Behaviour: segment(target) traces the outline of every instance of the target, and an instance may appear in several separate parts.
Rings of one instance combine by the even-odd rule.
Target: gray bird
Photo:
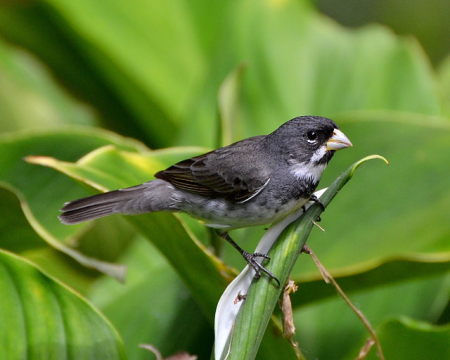
[[[266,254],[252,254],[245,251],[236,244],[227,233],[233,229],[273,223],[305,205],[311,198],[329,161],[337,150],[352,146],[351,142],[332,120],[316,116],[301,116],[290,120],[268,135],[252,137],[195,157],[177,163],[166,169],[155,174],[156,179],[137,186],[108,192],[72,201],[65,204],[59,217],[63,224],[75,224],[117,213],[132,215],[159,211],[182,212],[205,222],[206,226],[216,229],[217,233],[235,247],[255,270],[255,277],[260,277],[262,270],[278,282],[275,276],[264,268],[256,259],[260,257],[270,259]]]

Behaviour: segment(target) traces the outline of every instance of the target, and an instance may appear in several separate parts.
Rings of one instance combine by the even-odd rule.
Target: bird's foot
[[[281,286],[279,281],[271,272],[266,269],[265,269],[263,265],[257,261],[257,258],[262,258],[270,260],[270,258],[268,255],[260,253],[249,253],[244,251],[242,254],[244,258],[250,266],[254,269],[255,273],[255,278],[260,278],[261,276],[261,272],[263,272],[276,281],[279,287]]]
[[[325,207],[318,197],[314,195],[312,195],[309,199],[309,201],[312,201],[317,204],[322,208],[322,211],[325,211]]]
[[[245,251],[231,238],[227,232],[223,232],[219,230],[215,230],[219,236],[227,241],[237,249],[247,262],[255,271],[255,278],[261,278],[261,272],[266,273],[270,278],[275,280],[278,284],[279,288],[281,285],[278,279],[269,271],[262,266],[257,260],[257,258],[263,258],[269,260],[271,259],[267,254],[257,253],[249,253]]]

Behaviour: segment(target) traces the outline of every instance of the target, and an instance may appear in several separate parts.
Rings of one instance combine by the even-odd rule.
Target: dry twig
[[[371,335],[371,338],[365,345],[361,350],[358,356],[357,360],[361,360],[366,356],[373,344],[369,341],[372,340],[376,346],[377,350],[378,356],[381,360],[385,360],[385,358],[377,335],[375,331],[368,320],[360,310],[354,305],[331,275],[325,268],[310,248],[306,243],[303,247],[302,252],[309,254],[315,263],[321,274],[325,282],[333,285],[339,294],[358,317],[362,322]]]

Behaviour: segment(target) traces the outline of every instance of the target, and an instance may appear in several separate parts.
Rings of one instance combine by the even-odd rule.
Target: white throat
[[[325,164],[315,164],[311,162],[304,162],[300,163],[292,164],[291,173],[298,179],[312,180],[314,183],[318,183],[321,178],[322,174],[325,169],[327,165]]]
[[[314,183],[318,183],[320,180],[323,172],[327,166],[326,162],[322,164],[316,164],[325,154],[327,150],[326,146],[322,146],[315,152],[309,161],[299,163],[291,160],[291,173],[298,179],[312,180]]]

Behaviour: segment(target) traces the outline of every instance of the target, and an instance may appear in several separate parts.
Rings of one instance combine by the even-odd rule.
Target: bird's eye
[[[307,141],[310,143],[316,143],[317,141],[318,136],[316,132],[314,131],[309,131],[307,134]]]

